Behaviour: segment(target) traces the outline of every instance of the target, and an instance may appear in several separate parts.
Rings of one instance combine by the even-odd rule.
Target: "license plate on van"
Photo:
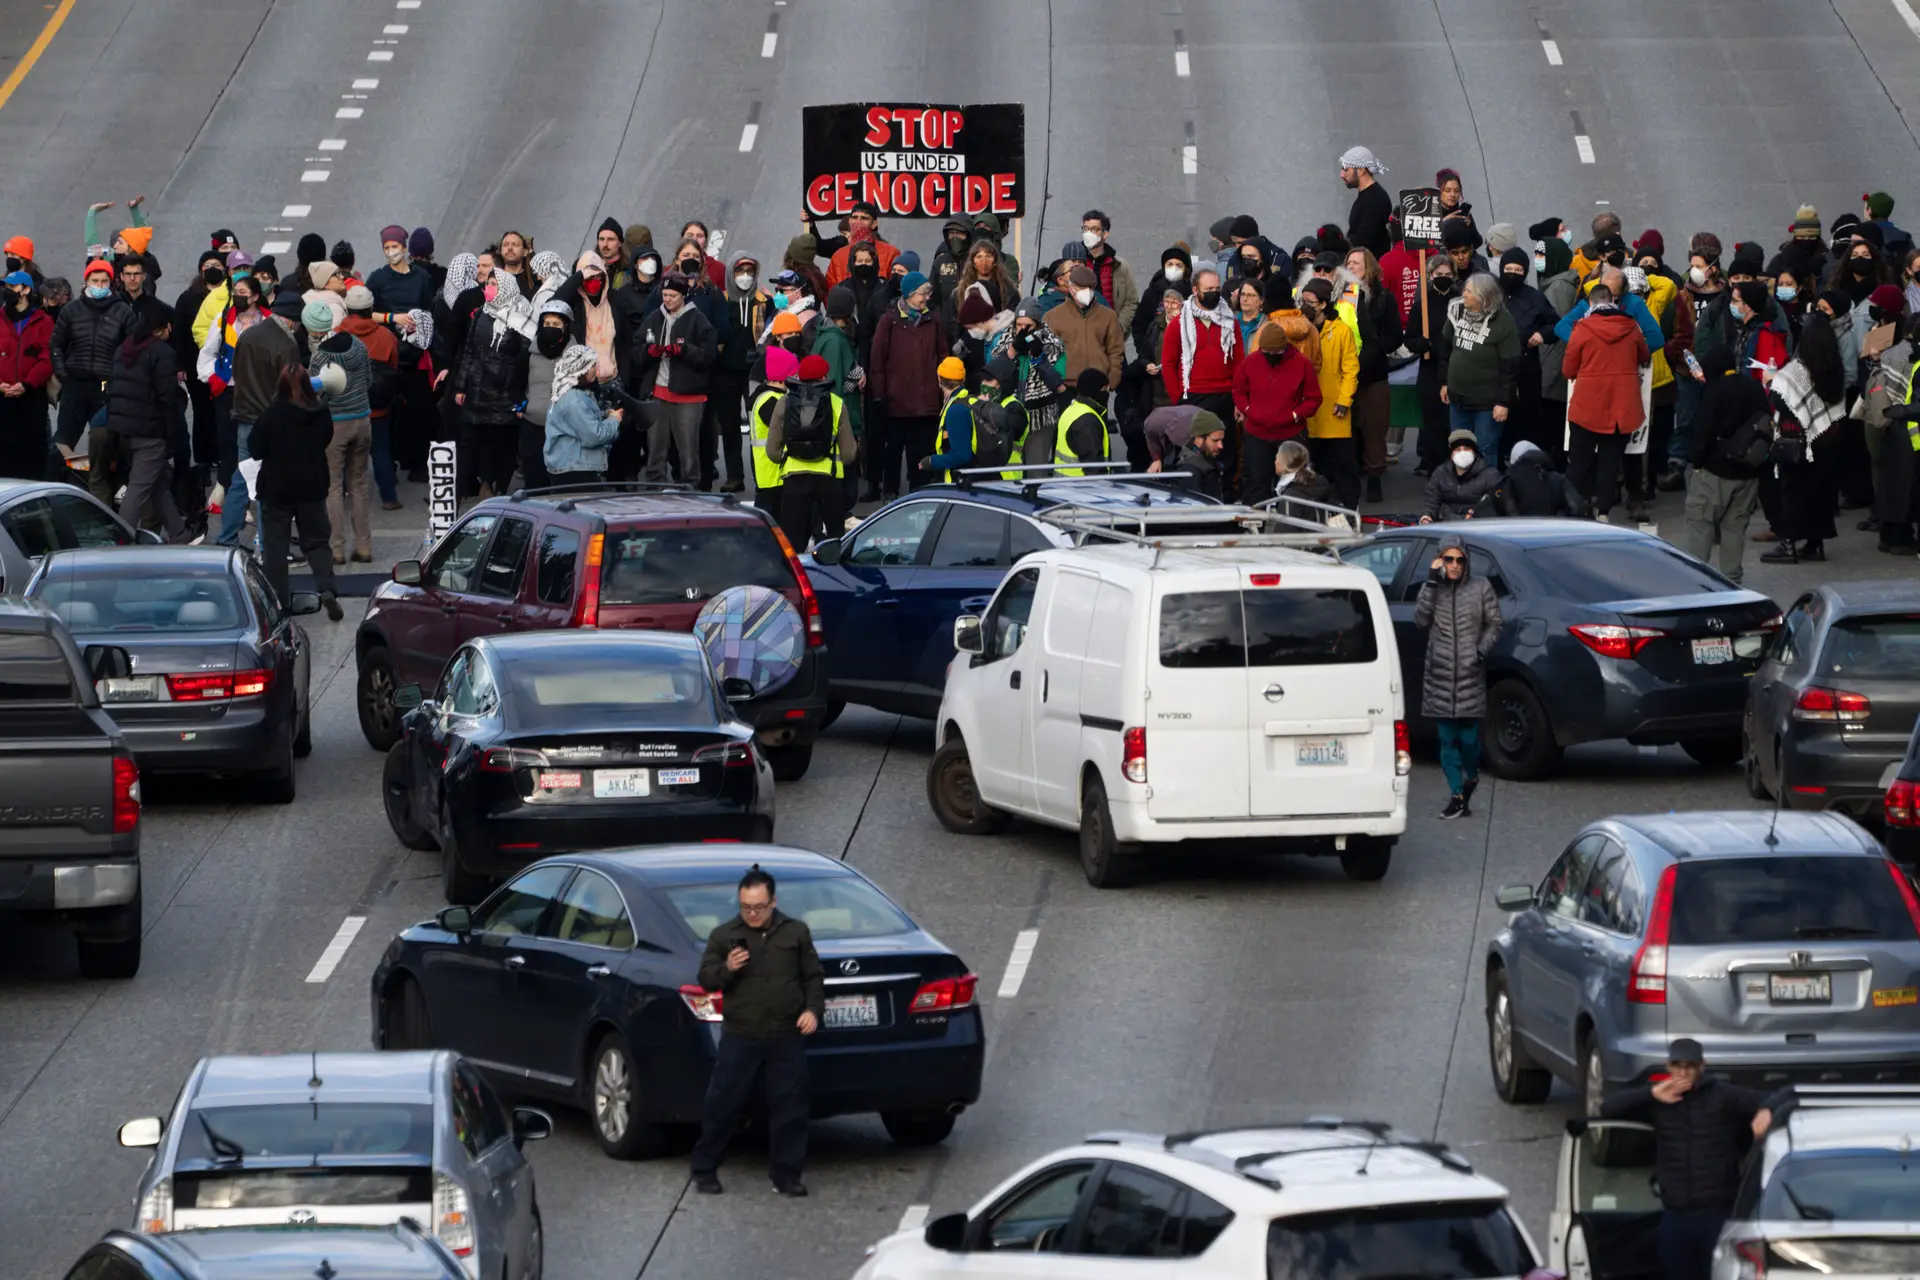
[[[1296,740],[1296,765],[1301,766],[1343,766],[1348,763],[1344,740],[1339,738],[1303,738]]]
[[[1692,654],[1695,665],[1713,665],[1731,663],[1735,657],[1732,637],[1712,637],[1692,640]]]
[[[1774,973],[1769,975],[1769,999],[1774,1004],[1828,1004],[1832,1001],[1830,973],[1782,974]]]

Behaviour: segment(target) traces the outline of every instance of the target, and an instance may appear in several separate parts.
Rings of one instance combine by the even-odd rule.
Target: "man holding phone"
[[[805,1155],[810,1104],[805,1038],[816,1032],[824,1015],[824,972],[806,924],[776,911],[775,879],[756,864],[743,875],[736,890],[739,914],[710,932],[698,975],[703,990],[723,993],[723,1028],[705,1102],[701,1135],[691,1154],[691,1171],[696,1190],[704,1195],[723,1192],[716,1172],[763,1071],[768,1119],[771,1179],[777,1194],[807,1196],[801,1173]]]

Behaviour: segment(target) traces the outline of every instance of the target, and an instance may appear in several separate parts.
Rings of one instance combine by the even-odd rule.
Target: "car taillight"
[[[1123,774],[1129,780],[1136,783],[1144,783],[1148,780],[1146,732],[1145,727],[1128,727],[1123,732]]]
[[[475,1234],[469,1199],[464,1188],[445,1174],[436,1172],[434,1179],[433,1215],[432,1234],[455,1255],[464,1258],[471,1255],[475,1246]]]
[[[1668,633],[1659,629],[1613,624],[1573,624],[1568,629],[1571,634],[1594,651],[1608,657],[1623,660],[1632,659],[1652,641]]]
[[[235,672],[233,682],[233,697],[257,696],[266,693],[271,683],[271,672],[263,669]]]
[[[152,1188],[142,1196],[136,1210],[137,1229],[142,1233],[157,1234],[170,1232],[173,1228],[173,1195],[170,1177],[162,1177],[156,1181]]]
[[[723,1021],[723,992],[709,992],[697,985],[683,985],[678,988],[680,996],[694,1016],[701,1022],[716,1023]]]
[[[1795,720],[1837,722],[1865,722],[1871,713],[1871,701],[1866,695],[1817,687],[1809,687],[1800,694],[1792,709],[1792,716]]]
[[[262,695],[270,688],[272,675],[271,671],[255,669],[233,672],[178,673],[165,675],[171,700],[178,702],[226,699]]]
[[[1410,775],[1412,764],[1410,746],[1410,734],[1408,724],[1405,720],[1395,720],[1394,725],[1395,770],[1396,776],[1404,777]]]
[[[802,597],[802,614],[805,622],[808,647],[818,647],[824,644],[823,620],[815,592],[794,548],[781,529],[776,526],[772,530],[793,574]]]
[[[511,773],[520,768],[548,768],[551,761],[543,751],[527,748],[497,747],[488,749],[481,758],[480,769],[486,772]]]
[[[713,744],[696,749],[690,758],[694,764],[721,764],[727,768],[750,767],[755,761],[750,743],[732,742]]]
[[[949,1011],[972,1006],[975,1002],[978,980],[977,975],[969,973],[960,977],[938,979],[921,985],[910,1004],[909,1012],[914,1014]]]
[[[601,571],[604,554],[605,534],[596,532],[590,536],[587,542],[581,586],[572,621],[574,627],[597,628],[601,585]]]
[[[113,783],[113,832],[117,834],[132,832],[137,827],[141,810],[141,795],[138,770],[134,761],[128,756],[115,756],[112,761]]]
[[[1915,823],[1915,785],[1908,780],[1896,779],[1888,788],[1883,799],[1884,820],[1888,827],[1914,827]]]
[[[1905,903],[1912,924],[1916,932],[1916,937],[1920,937],[1920,894],[1906,872],[1899,864],[1889,860],[1887,866]]]
[[[1729,1242],[1729,1247],[1737,1263],[1736,1280],[1765,1280],[1767,1273],[1767,1261],[1768,1247],[1765,1239],[1737,1239]]]
[[[1657,886],[1644,941],[1635,954],[1630,968],[1628,998],[1631,1003],[1665,1004],[1667,999],[1668,942],[1677,864],[1670,864],[1663,872]]]

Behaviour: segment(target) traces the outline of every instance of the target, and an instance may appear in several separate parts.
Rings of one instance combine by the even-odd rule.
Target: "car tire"
[[[1079,854],[1083,873],[1089,884],[1101,889],[1125,887],[1137,877],[1141,857],[1137,851],[1122,846],[1116,838],[1103,782],[1096,776],[1087,782],[1082,802],[1079,832]]]
[[[1489,769],[1500,777],[1515,780],[1537,780],[1551,775],[1556,770],[1563,752],[1553,736],[1550,718],[1541,700],[1523,680],[1510,678],[1496,682],[1488,692],[1488,709],[1483,721],[1482,746]]]
[[[1771,801],[1773,796],[1764,779],[1756,750],[1752,742],[1750,734],[1743,733],[1742,738],[1743,742],[1742,749],[1744,781],[1750,797],[1762,801]]]
[[[1008,815],[983,803],[980,799],[965,742],[957,733],[936,751],[928,768],[926,782],[928,801],[938,821],[949,831],[964,835],[990,835],[1006,826]]]
[[[457,841],[450,822],[445,824],[446,832],[439,840],[441,850],[443,895],[450,905],[474,906],[484,898],[490,887],[488,878],[465,868],[461,862]]]
[[[1745,754],[1744,735],[1727,734],[1684,739],[1680,745],[1687,755],[1704,768],[1722,770],[1730,768],[1743,761]]]
[[[1606,1091],[1604,1055],[1597,1039],[1590,1029],[1580,1038],[1580,1070],[1579,1077],[1581,1114],[1585,1116],[1599,1116]]]
[[[1513,1025],[1512,1004],[1504,970],[1497,969],[1490,975],[1487,1014],[1489,1045],[1489,1064],[1497,1096],[1511,1105],[1531,1105],[1544,1101],[1550,1092],[1553,1077],[1549,1071],[1538,1066],[1521,1045]]]
[[[1368,837],[1354,837],[1349,839],[1349,848],[1340,852],[1339,859],[1343,872],[1349,880],[1360,882],[1380,881],[1387,873],[1391,862],[1392,844],[1387,840]]]
[[[430,851],[437,847],[437,842],[432,832],[417,822],[411,812],[411,782],[407,776],[406,747],[403,741],[390,748],[383,766],[382,788],[385,813],[391,829],[396,837],[406,848],[416,851]]]
[[[897,1110],[880,1112],[880,1119],[892,1141],[900,1146],[915,1147],[934,1146],[944,1141],[954,1128],[956,1117],[944,1111],[936,1110]]]
[[[360,658],[356,687],[356,703],[363,736],[375,750],[388,751],[401,737],[401,713],[392,700],[399,686],[397,668],[390,650],[375,644]]]
[[[664,1127],[635,1120],[636,1086],[632,1055],[625,1038],[615,1031],[608,1031],[597,1041],[590,1056],[586,1084],[585,1107],[597,1142],[608,1156],[621,1160],[650,1159],[664,1154],[667,1145]]]
[[[792,782],[803,778],[809,770],[813,753],[813,743],[767,748],[767,752],[775,780],[781,782]]]
[[[403,976],[382,1005],[386,1023],[383,1036],[383,1048],[395,1051],[424,1050],[434,1048],[433,1032],[423,990],[411,976]]]
[[[311,719],[312,713],[310,700],[306,712],[300,719],[299,726],[293,742],[293,757],[304,759],[310,756],[313,748],[312,725]]]
[[[823,730],[833,725],[840,718],[846,707],[847,703],[843,700],[830,700],[825,715],[819,727]]]
[[[137,888],[133,901],[121,907],[101,909],[92,914],[109,927],[99,931],[107,933],[130,933],[130,937],[109,941],[88,938],[84,931],[76,934],[76,949],[80,974],[87,979],[123,980],[135,977],[141,964],[143,911],[141,895]]]
[[[297,748],[293,727],[289,722],[280,753],[283,763],[265,774],[258,794],[265,803],[276,805],[290,805],[297,796],[296,762]]]
[[[531,1208],[531,1223],[529,1237],[530,1242],[525,1273],[529,1280],[544,1280],[544,1224],[536,1201]]]

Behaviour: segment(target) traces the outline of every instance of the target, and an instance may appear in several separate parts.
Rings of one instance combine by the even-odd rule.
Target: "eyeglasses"
[[[739,903],[739,908],[742,914],[758,914],[771,910],[772,902],[756,904]]]
[[[1449,555],[1443,555],[1441,558],[1443,563],[1456,564],[1465,564],[1465,556]]]

